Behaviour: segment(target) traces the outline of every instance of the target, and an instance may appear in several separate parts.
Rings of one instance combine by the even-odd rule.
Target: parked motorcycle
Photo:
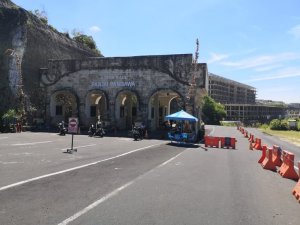
[[[96,129],[94,136],[98,136],[103,137],[105,133],[104,129],[101,127],[100,127]]]
[[[143,133],[141,129],[136,127],[134,127],[132,131],[132,134],[135,141],[140,140],[144,139],[143,138]]]
[[[65,126],[64,127],[64,123],[59,123],[58,125],[59,131],[59,135],[64,136],[66,135],[67,130]]]
[[[89,137],[95,136],[94,135],[96,131],[96,129],[94,125],[92,123],[91,126],[89,127],[88,134]]]
[[[104,130],[101,126],[101,124],[97,124],[97,129],[92,123],[91,126],[90,125],[88,133],[89,137],[97,136],[102,137],[105,135],[105,131]]]

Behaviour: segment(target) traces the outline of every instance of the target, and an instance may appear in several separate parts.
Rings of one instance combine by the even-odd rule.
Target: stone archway
[[[67,122],[68,122],[69,117],[78,117],[78,104],[77,97],[72,91],[68,90],[60,90],[62,91],[57,91],[51,95],[50,100],[50,112],[51,122],[52,124],[56,124],[62,121]]]
[[[148,122],[151,130],[156,130],[165,128],[164,127],[164,121],[165,116],[178,111],[184,108],[183,98],[180,94],[175,91],[171,90],[160,90],[158,91],[157,91],[150,97],[148,107]]]
[[[108,102],[107,96],[104,91],[98,90],[92,90],[86,95],[85,104],[85,114],[87,119],[87,123],[85,124],[89,124],[91,123],[95,124],[97,120],[106,121],[108,120],[108,106],[107,102]]]
[[[137,121],[138,117],[138,100],[137,96],[134,92],[127,90],[125,90],[118,93],[115,102],[115,112],[116,124],[118,124],[118,128],[121,129],[130,129],[132,128],[132,124]]]

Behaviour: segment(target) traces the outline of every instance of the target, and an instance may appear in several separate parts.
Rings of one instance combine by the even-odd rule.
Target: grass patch
[[[220,121],[220,125],[223,126],[236,127],[237,126],[237,122],[233,121]]]
[[[300,131],[286,131],[272,130],[268,128],[264,129],[260,129],[262,128],[258,129],[260,130],[264,133],[274,136],[275,136],[281,139],[282,140],[290,142],[298,146],[300,146]]]

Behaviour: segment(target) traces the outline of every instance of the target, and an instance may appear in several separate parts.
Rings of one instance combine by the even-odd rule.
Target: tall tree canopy
[[[90,36],[86,35],[81,32],[77,31],[74,29],[72,33],[73,33],[73,40],[77,41],[77,42],[81,43],[97,53],[97,54],[101,55],[101,53],[99,49],[98,49],[94,40],[92,36]]]
[[[204,100],[204,102],[202,111],[204,116],[204,121],[206,124],[219,125],[220,125],[220,121],[226,116],[225,106],[219,103],[215,102],[215,100],[208,96],[204,96],[203,102]]]

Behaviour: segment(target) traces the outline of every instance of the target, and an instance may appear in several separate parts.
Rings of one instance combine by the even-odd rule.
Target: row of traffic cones
[[[278,146],[274,145],[271,149],[266,145],[262,145],[260,138],[255,138],[254,142],[254,135],[248,133],[244,128],[238,127],[238,130],[240,130],[244,137],[248,137],[249,143],[249,150],[254,150],[254,149],[262,151],[262,155],[258,161],[261,165],[263,169],[274,171],[276,171],[284,178],[290,179],[298,181],[294,188],[293,187],[292,193],[298,201],[300,203],[300,161],[298,162],[299,174],[295,171],[294,164],[294,154],[290,152],[283,150]],[[279,168],[277,171],[277,166]]]

